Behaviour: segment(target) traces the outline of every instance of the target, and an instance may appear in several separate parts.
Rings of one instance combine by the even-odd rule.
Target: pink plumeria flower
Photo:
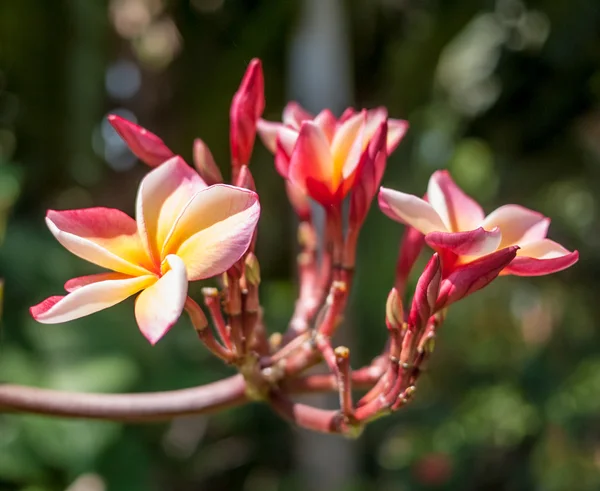
[[[350,120],[361,115],[352,108],[348,108],[337,120],[329,110],[325,109],[315,117],[295,102],[289,102],[283,110],[282,123],[267,121],[263,119],[258,119],[258,132],[264,144],[276,157],[276,168],[283,178],[288,178],[291,155],[299,135],[303,121],[311,121],[318,125],[331,141],[331,134],[341,130],[342,126]],[[383,107],[379,107],[366,111],[366,118],[365,145],[370,141],[379,126],[386,121],[388,125],[387,142],[387,154],[391,154],[403,138],[408,128],[408,121],[388,118],[387,109]],[[352,129],[353,125],[346,125],[345,130]],[[356,127],[352,134],[356,134]]]
[[[154,345],[180,317],[187,297],[188,282],[209,278],[224,272],[240,259],[249,247],[260,213],[257,193],[227,185],[208,186],[180,157],[174,157],[147,174],[142,181],[138,193],[136,207],[136,220],[116,209],[97,208],[63,211],[48,211],[46,219],[47,225],[59,242],[72,253],[88,261],[111,271],[72,279],[65,284],[68,295],[51,297],[30,309],[33,317],[41,323],[59,323],[82,317],[114,305],[139,292],[135,305],[135,317],[141,332]]]
[[[578,251],[570,252],[562,246],[546,237],[550,220],[541,214],[517,205],[504,205],[486,216],[480,205],[462,191],[454,182],[447,171],[436,171],[430,179],[427,191],[427,201],[419,197],[382,187],[379,196],[379,203],[383,212],[393,219],[413,227],[425,235],[426,242],[442,255],[445,277],[455,268],[502,249],[514,246],[519,247],[515,257],[500,273],[523,276],[533,276],[549,274],[570,267],[578,260]]]
[[[362,156],[379,127],[387,121],[388,125],[386,147],[387,155],[394,150],[406,132],[408,126],[407,121],[388,119],[387,110],[383,107],[357,112],[350,108],[338,120],[328,109],[323,110],[315,118],[297,104],[292,102],[285,107],[283,115],[283,123],[273,123],[261,119],[258,123],[258,131],[264,143],[275,155],[275,163],[278,171],[284,178],[289,180],[303,192],[326,207],[339,204],[354,185]]]

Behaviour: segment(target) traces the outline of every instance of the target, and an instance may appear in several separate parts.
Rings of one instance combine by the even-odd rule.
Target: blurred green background
[[[396,490],[586,491],[600,489],[600,342],[598,305],[600,144],[600,3],[596,0],[302,0],[0,0],[0,275],[5,281],[3,324],[0,329],[0,381],[71,390],[116,392],[175,389],[210,382],[231,372],[206,354],[185,319],[154,348],[136,330],[131,302],[65,325],[43,326],[29,318],[28,307],[61,290],[66,279],[96,270],[64,250],[44,227],[44,210],[97,206],[117,207],[132,213],[136,186],[148,168],[134,160],[104,120],[109,111],[125,115],[162,136],[170,147],[191,161],[191,140],[200,135],[209,145],[224,172],[228,173],[228,105],[250,58],[259,56],[264,62],[268,119],[277,119],[290,95],[316,110],[324,94],[333,93],[331,107],[387,105],[392,116],[410,120],[411,131],[390,160],[383,184],[420,195],[432,170],[449,167],[457,182],[489,211],[504,203],[520,203],[553,217],[550,237],[581,253],[581,261],[568,271],[538,279],[504,278],[452,308],[414,402],[397,414],[373,423],[358,441],[309,435],[284,424],[264,406],[249,406],[209,417],[184,418],[167,424],[141,425],[59,420],[30,416],[0,415],[0,490],[54,491],[231,490]],[[294,220],[270,155],[259,142],[251,164],[263,205],[258,253],[263,271],[262,296],[270,329],[283,328],[294,301]],[[369,361],[385,342],[384,309],[402,228],[373,208],[364,231],[346,341],[355,345],[353,364]]]

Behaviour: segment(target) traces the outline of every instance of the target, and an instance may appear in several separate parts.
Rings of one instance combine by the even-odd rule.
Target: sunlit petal
[[[387,146],[387,152],[389,156],[396,148],[405,135],[408,130],[409,126],[408,121],[395,119],[388,119]]]
[[[119,210],[107,208],[89,208],[87,209],[61,211],[49,210],[46,217],[46,223],[52,233],[61,244],[72,253],[88,261],[105,268],[131,275],[143,275],[148,273],[152,266],[139,238],[135,221],[130,217]]]
[[[531,242],[537,241],[545,238],[550,223],[550,219],[537,212],[518,205],[506,205],[497,209],[485,218],[482,224],[484,228],[489,229],[495,227],[499,227],[502,232],[503,239],[500,247],[505,247],[509,245],[515,244],[522,247]],[[521,249],[519,255],[523,254]]]
[[[170,254],[166,259],[170,268],[162,277],[138,296],[135,303],[135,317],[141,332],[151,344],[155,344],[177,321],[181,315],[187,295],[188,281],[184,262],[176,256]]]
[[[479,204],[463,192],[454,182],[447,171],[437,171],[430,177],[427,193],[428,200],[444,222],[449,231],[456,232],[472,230],[480,226],[485,216],[483,211]]]
[[[310,178],[326,183],[330,183],[332,179],[333,166],[332,161],[331,154],[327,140],[323,133],[317,125],[309,121],[305,121],[302,125],[294,150],[291,157],[289,172],[289,178],[301,189],[306,191],[307,187],[307,179]]]
[[[251,242],[260,214],[260,206],[256,197],[249,194],[232,197],[230,189],[220,189],[213,192],[209,196],[200,198],[210,203],[203,216],[203,228],[183,242],[177,249],[177,254],[185,263],[189,280],[192,281],[212,277],[225,271],[238,261],[247,250]],[[219,213],[215,208],[216,204],[227,202],[231,208],[226,214]],[[184,220],[189,220],[188,230],[192,229],[193,215],[200,215],[205,212],[194,213],[191,209]],[[198,210],[203,210],[199,205]]]
[[[73,278],[67,281],[64,286],[65,290],[70,293],[84,286],[85,286],[102,281],[128,279],[132,277],[126,274],[109,272],[110,273],[103,273],[95,274]]]
[[[250,190],[227,185],[214,185],[199,192],[192,197],[174,224],[165,242],[165,245],[160,256],[165,257],[169,254],[176,254],[181,245],[192,236],[225,220],[230,217],[251,209],[253,210],[251,214],[253,217],[255,212],[259,212],[258,195]]]
[[[265,120],[261,118],[257,122],[257,131],[263,143],[267,149],[273,153],[275,153],[276,149],[276,142],[278,130],[284,126],[283,124],[269,121]]]
[[[126,279],[119,279],[94,282],[76,289],[67,295],[51,297],[30,309],[31,315],[38,321],[42,323],[51,324],[64,322],[82,317],[110,307],[120,302],[141,290],[153,284],[156,280],[155,276],[145,275],[147,276],[130,277]]]
[[[177,156],[147,174],[141,183],[138,193],[136,207],[137,220],[139,233],[149,254],[158,265],[161,261],[160,252],[167,236],[175,222],[193,195],[207,187],[198,174]]]
[[[313,115],[300,106],[301,105],[293,101],[288,103],[285,107],[283,111],[282,120],[285,125],[290,126],[295,129],[299,130],[303,121],[309,120],[313,120]]]
[[[446,228],[440,217],[430,204],[423,200],[415,196],[390,189],[382,187],[379,193],[379,204],[382,211],[392,219],[413,227],[422,233],[427,234],[438,231],[447,232]]]

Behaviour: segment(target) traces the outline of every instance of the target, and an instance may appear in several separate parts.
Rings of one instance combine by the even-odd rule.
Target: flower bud
[[[201,139],[198,138],[194,140],[193,155],[194,164],[196,169],[204,181],[209,185],[217,184],[223,182],[222,175],[208,147]]]
[[[174,154],[164,143],[158,136],[144,128],[117,115],[111,114],[107,119],[119,135],[125,142],[133,154],[149,166],[157,166],[172,158]]]
[[[404,322],[404,314],[403,309],[402,302],[397,290],[393,287],[388,296],[386,304],[386,321],[390,327],[397,329],[401,328]]]

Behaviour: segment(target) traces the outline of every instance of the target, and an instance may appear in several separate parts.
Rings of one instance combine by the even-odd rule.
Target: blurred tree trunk
[[[350,103],[352,90],[350,61],[351,55],[344,5],[341,0],[304,0],[296,32],[291,47],[289,62],[288,91],[291,99],[299,102],[307,109],[315,113],[327,107],[339,115]],[[295,456],[298,474],[303,481],[302,488],[314,491],[335,491],[352,482],[357,473],[357,442],[299,430],[295,435]],[[336,394],[306,396],[305,403],[323,407],[338,407],[338,398]],[[313,205],[313,212],[318,230],[323,229],[324,213],[320,206]],[[351,345],[351,334],[346,323],[342,339],[336,340],[346,345]]]

